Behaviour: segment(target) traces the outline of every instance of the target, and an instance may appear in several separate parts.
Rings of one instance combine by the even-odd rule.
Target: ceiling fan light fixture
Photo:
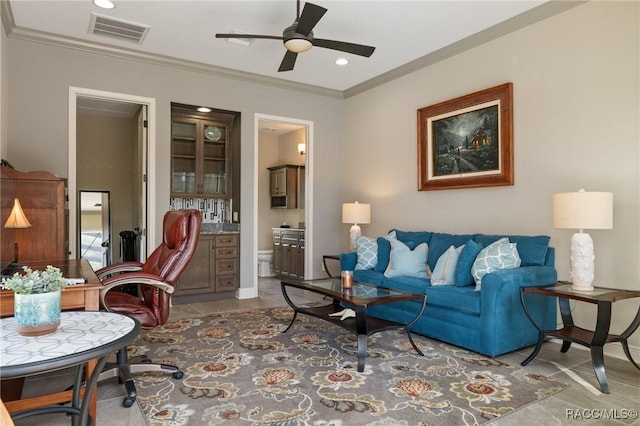
[[[93,3],[97,6],[104,9],[111,9],[115,8],[115,4],[112,1],[108,0],[93,0]]]
[[[301,53],[309,50],[313,45],[309,40],[297,38],[293,38],[295,39],[290,39],[284,42],[286,49],[292,52]]]

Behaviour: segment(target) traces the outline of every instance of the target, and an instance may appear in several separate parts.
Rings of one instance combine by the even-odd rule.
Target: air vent
[[[90,25],[89,29],[89,33],[99,35],[117,38],[138,43],[142,43],[150,28],[150,26],[129,21],[122,20],[107,16],[92,13]]]

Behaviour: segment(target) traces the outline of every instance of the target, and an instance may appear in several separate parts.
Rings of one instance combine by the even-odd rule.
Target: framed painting
[[[418,109],[418,162],[419,177],[418,191],[513,185],[513,129],[512,82],[501,85],[429,106]]]

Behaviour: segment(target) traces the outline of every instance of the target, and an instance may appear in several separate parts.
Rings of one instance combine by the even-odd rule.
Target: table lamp
[[[578,232],[574,233],[571,239],[570,266],[571,264],[570,274],[572,282],[572,289],[580,291],[593,291],[594,271],[594,249],[592,237],[582,230],[587,229],[612,229],[613,216],[612,211],[613,194],[609,192],[586,192],[583,188],[577,192],[553,194],[553,228],[578,229]]]
[[[5,223],[4,227],[10,229],[17,229],[28,228],[32,226],[28,220],[22,208],[18,198],[14,198],[14,204],[9,216]],[[14,240],[14,259],[12,264],[18,264],[19,253],[18,242]]]
[[[349,223],[353,224],[350,230],[350,250],[355,252],[357,239],[361,234],[361,230],[358,224],[367,224],[371,223],[371,208],[370,204],[364,203],[360,203],[357,201],[354,203],[343,203],[342,210],[342,223]]]

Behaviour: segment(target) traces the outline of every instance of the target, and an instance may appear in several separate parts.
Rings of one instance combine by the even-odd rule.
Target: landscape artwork
[[[453,189],[492,186],[513,185],[513,174],[512,83],[502,85],[467,95],[427,107],[418,110],[418,146],[419,190]]]

